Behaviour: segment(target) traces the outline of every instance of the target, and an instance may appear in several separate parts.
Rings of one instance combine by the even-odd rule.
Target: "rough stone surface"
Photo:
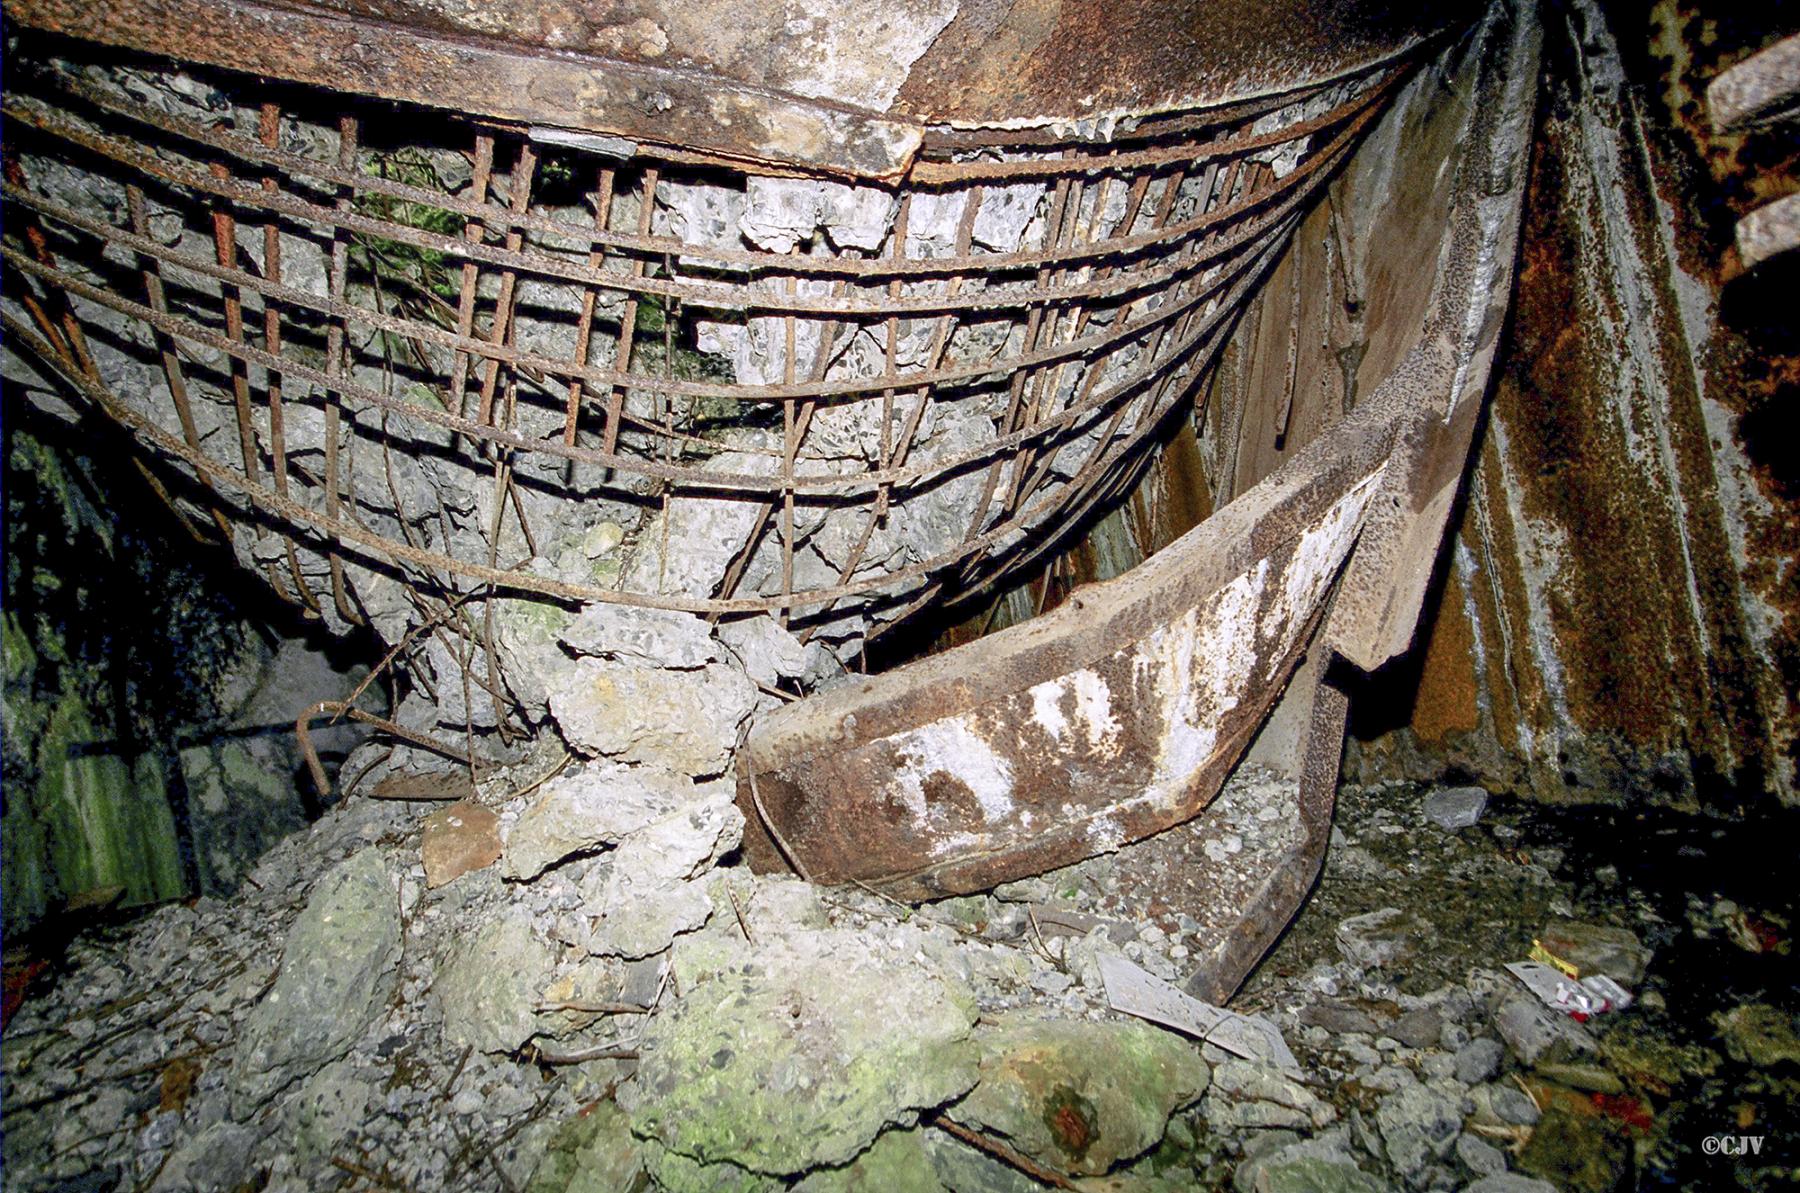
[[[1458,1158],[1469,1171],[1478,1177],[1502,1173],[1506,1168],[1506,1158],[1500,1150],[1476,1135],[1465,1132],[1456,1141],[1456,1153]]]
[[[507,835],[501,871],[508,878],[529,879],[572,854],[618,843],[626,836],[682,808],[697,797],[692,782],[668,770],[652,767],[631,768],[600,762],[545,783]]]
[[[1533,995],[1521,990],[1508,995],[1493,1018],[1495,1029],[1517,1057],[1528,1066],[1544,1059],[1557,1059],[1578,1051],[1587,1051],[1593,1047],[1592,1039],[1570,1017],[1549,1008]]]
[[[246,1022],[240,1040],[234,1079],[241,1092],[258,1101],[342,1055],[373,1015],[383,1007],[394,986],[394,969],[402,946],[398,903],[380,850],[365,848],[321,877],[287,942],[275,984]]]
[[[1547,1181],[1510,1173],[1485,1176],[1468,1185],[1464,1193],[1558,1193],[1557,1187]]]
[[[686,672],[585,658],[564,669],[552,684],[548,703],[563,735],[577,750],[626,762],[656,764],[698,777],[723,773],[740,727],[757,703],[757,691],[749,679],[736,667],[713,663]]]
[[[631,1135],[628,1119],[614,1102],[601,1102],[558,1127],[525,1188],[527,1193],[633,1193],[639,1184],[643,1166],[642,1145]]]
[[[1423,806],[1424,817],[1441,828],[1451,832],[1471,827],[1478,823],[1486,806],[1489,794],[1481,787],[1465,786],[1434,791],[1426,797]]]
[[[630,1097],[635,1130],[700,1163],[728,1162],[768,1174],[796,1173],[818,1165],[843,1165],[865,1147],[885,1125],[906,1120],[919,1107],[939,1105],[967,1091],[976,1078],[972,995],[961,982],[928,964],[893,971],[854,933],[810,933],[802,948],[788,958],[730,968],[688,991],[645,1029],[637,1090]]]
[[[1491,1079],[1497,1071],[1506,1049],[1498,1042],[1486,1036],[1469,1042],[1455,1053],[1455,1078],[1466,1085],[1476,1085]]]
[[[940,1180],[920,1131],[894,1130],[885,1131],[870,1147],[846,1167],[817,1170],[794,1186],[794,1193],[944,1193],[946,1187]]]
[[[499,859],[502,852],[498,817],[494,812],[480,804],[464,800],[433,813],[424,823],[421,841],[421,859],[428,887],[439,887],[470,871],[485,868]]]
[[[1208,1084],[1209,1070],[1193,1045],[1179,1036],[1139,1023],[1098,1024],[1054,1021],[1007,1023],[984,1036],[980,1083],[949,1112],[960,1123],[1000,1134],[1020,1151],[1063,1172],[1098,1175],[1160,1142],[1171,1112],[1199,1097]]]
[[[523,1046],[540,1028],[535,1009],[540,1000],[556,957],[551,946],[536,935],[529,917],[514,911],[494,920],[458,944],[438,977],[435,990],[443,1012],[445,1040],[459,1048],[471,1046],[485,1052],[508,1052]]]
[[[1630,989],[1641,982],[1650,954],[1635,934],[1626,929],[1560,918],[1550,921],[1539,937],[1540,943],[1554,955],[1574,966],[1581,977],[1599,973],[1612,978]]]
[[[1422,1172],[1430,1161],[1446,1156],[1454,1146],[1462,1125],[1461,1095],[1434,1090],[1422,1085],[1413,1085],[1401,1089],[1383,1099],[1376,1109],[1375,1118],[1382,1135],[1389,1160],[1402,1176],[1411,1178]]]

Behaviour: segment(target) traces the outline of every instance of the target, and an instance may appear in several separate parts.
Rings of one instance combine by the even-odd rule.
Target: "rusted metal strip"
[[[774,402],[797,398],[849,398],[878,392],[886,386],[881,376],[827,382],[817,377],[790,385],[737,385],[654,378],[614,370],[578,369],[567,362],[519,351],[507,345],[301,291],[286,289],[244,271],[185,254],[146,237],[134,236],[34,193],[0,184],[0,194],[60,221],[131,248],[140,253],[332,318],[355,322],[468,354],[561,378],[580,379],[590,384],[631,388],[659,386],[677,395],[749,402]],[[998,373],[1032,369],[1086,354],[1101,354],[1150,327],[1186,314],[1199,300],[1217,293],[1232,275],[1228,272],[1203,283],[1205,288],[1105,332],[993,362],[902,374],[909,387],[952,384]],[[1211,264],[1283,235],[1286,225],[1278,219],[1272,223],[1257,222],[1208,247],[1206,254],[1175,262],[1173,273],[1190,281],[1203,264]],[[1070,294],[1035,291],[1015,294],[1006,305],[1016,307],[1068,298]],[[1286,218],[1292,209],[1285,203],[1270,214]]]
[[[697,489],[775,493],[781,489],[779,480],[765,475],[724,472],[700,472],[645,459],[565,445],[558,440],[528,440],[499,429],[374,391],[286,358],[275,358],[247,344],[233,342],[199,325],[157,313],[108,291],[90,286],[60,270],[42,266],[9,247],[0,247],[0,254],[23,271],[47,278],[87,299],[140,320],[177,339],[201,344],[267,367],[283,367],[289,374],[408,419],[439,426],[510,447],[679,482]],[[982,447],[950,455],[926,465],[872,469],[860,474],[799,474],[792,481],[796,489],[812,493],[851,496],[885,486],[900,487],[993,458],[1021,445],[1069,430],[1092,412],[1125,399],[1140,387],[1155,381],[1163,361],[1146,361],[1103,392],[1047,422],[999,436]],[[1246,272],[1238,273],[1215,313],[1171,348],[1167,360],[1176,358],[1194,349],[1247,289]],[[991,529],[980,541],[991,541],[997,534]]]
[[[701,149],[746,162],[774,161],[869,177],[893,177],[903,172],[922,142],[920,123],[723,79],[715,73],[634,63],[596,55],[549,51],[465,36],[454,39],[406,25],[331,12],[304,4],[278,6],[244,0],[113,0],[98,6],[80,0],[14,0],[7,15],[20,25],[256,74],[517,122],[618,134],[635,140]]]
[[[1237,222],[1237,217],[1262,203],[1229,204],[1157,233],[1106,241],[1097,246],[1067,245],[1007,253],[988,253],[957,257],[904,257],[785,256],[724,250],[641,234],[634,238],[600,234],[540,217],[511,217],[504,207],[472,203],[453,196],[337,169],[326,180],[345,188],[420,202],[501,226],[521,228],[586,248],[599,245],[620,251],[691,256],[754,270],[877,278],[892,276],[927,278],[953,274],[987,277],[997,270],[1092,263],[1180,242]],[[315,204],[286,195],[267,196],[250,187],[221,183],[203,171],[184,168],[143,150],[132,140],[97,133],[15,101],[3,108],[7,119],[197,192],[216,195],[249,207],[263,206],[291,217],[381,236],[450,256],[626,291],[649,293],[722,309],[763,309],[745,306],[742,288],[621,275],[587,270],[575,263],[507,253],[497,246],[458,244],[456,238]],[[1376,105],[1347,110],[1341,129],[1284,180],[1286,192],[1297,189],[1314,173],[1327,169],[1380,110]],[[915,308],[883,302],[834,309],[794,296],[783,309],[842,314],[863,310],[878,315]],[[254,140],[229,138],[247,153],[256,153]]]
[[[281,371],[272,369],[267,372],[266,390],[273,483],[278,494],[288,495],[288,469]],[[296,546],[291,536],[283,534],[282,538],[297,601],[315,616],[319,611],[318,601],[303,573]],[[271,282],[279,286],[282,277],[281,236],[278,222],[270,217],[264,225],[264,275]],[[264,350],[272,357],[281,357],[282,342],[279,304],[263,294],[264,316]],[[280,109],[275,103],[264,103],[259,114],[259,138],[265,146],[279,145]],[[265,192],[274,193],[277,184],[273,178],[265,176],[261,182]],[[145,229],[134,222],[134,230],[142,235]]]

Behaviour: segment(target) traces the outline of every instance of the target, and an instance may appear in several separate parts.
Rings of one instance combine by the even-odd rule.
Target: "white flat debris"
[[[1300,1066],[1277,1028],[1265,1019],[1236,1013],[1195,999],[1115,953],[1100,953],[1098,960],[1110,1007],[1195,1037],[1250,1060],[1266,1063],[1288,1072],[1300,1073]]]

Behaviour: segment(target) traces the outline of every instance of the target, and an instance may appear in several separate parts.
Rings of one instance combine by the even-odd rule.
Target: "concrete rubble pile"
[[[1238,1190],[1472,1187],[1480,1193],[1538,1193],[1553,1186],[1509,1170],[1542,1110],[1509,1074],[1562,1066],[1578,1080],[1606,1080],[1587,1031],[1552,1015],[1490,963],[1451,973],[1425,910],[1377,909],[1326,926],[1331,959],[1276,977],[1250,1001],[1294,1043],[1303,1071],[1288,1071],[1112,1011],[1100,968],[1111,957],[1178,982],[1190,961],[1175,911],[1120,913],[1119,856],[913,910],[866,891],[750,874],[737,858],[744,822],[729,784],[711,776],[731,739],[731,681],[706,678],[728,648],[697,619],[637,617],[580,623],[584,657],[622,659],[641,648],[690,666],[643,670],[707,688],[701,704],[723,710],[713,731],[667,735],[666,723],[603,716],[611,757],[568,757],[549,749],[488,776],[461,802],[350,799],[264,856],[239,897],[166,907],[127,932],[77,941],[54,996],[27,1001],[4,1035],[5,1162],[13,1188],[40,1189],[96,1172],[137,1188],[230,1189],[252,1180],[284,1191],[374,1184],[403,1188],[750,1190],[1028,1190],[1045,1171],[1082,1189],[1169,1191],[1235,1179]],[[1246,773],[1229,785],[1216,810],[1247,854],[1292,830],[1263,815],[1271,781]],[[1359,891],[1388,864],[1340,833],[1325,880]],[[1516,881],[1499,860],[1462,864],[1465,881]],[[1392,814],[1362,808],[1356,838],[1380,842]],[[1533,910],[1559,897],[1540,868],[1527,881]]]

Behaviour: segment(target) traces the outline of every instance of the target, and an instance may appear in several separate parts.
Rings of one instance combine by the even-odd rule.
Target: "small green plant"
[[[377,286],[399,284],[401,288],[413,288],[448,302],[458,295],[458,277],[446,253],[378,235],[358,234],[352,238],[352,254],[355,262]],[[460,234],[465,218],[448,210],[417,201],[376,193],[359,193],[354,206],[359,213],[396,224],[449,236]],[[405,147],[374,154],[364,167],[367,173],[421,189],[443,192],[447,190],[433,163],[417,148]]]

